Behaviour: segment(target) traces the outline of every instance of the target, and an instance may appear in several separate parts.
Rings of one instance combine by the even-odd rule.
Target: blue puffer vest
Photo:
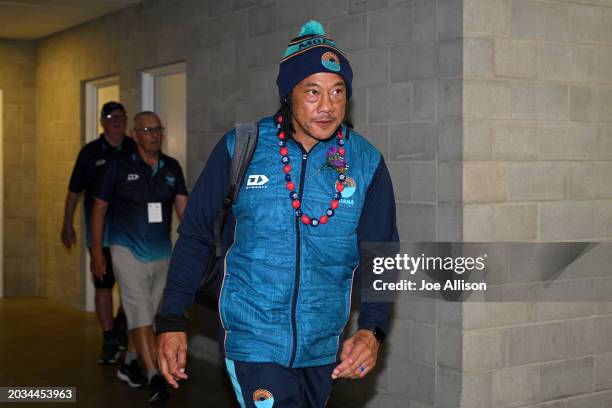
[[[227,359],[248,362],[272,362],[289,367],[305,367],[329,364],[336,361],[340,337],[349,316],[353,275],[359,260],[357,228],[367,189],[381,158],[380,152],[360,135],[352,131],[345,145],[349,169],[340,205],[327,224],[314,227],[304,225],[295,217],[282,169],[276,128],[272,117],[260,121],[258,144],[233,210],[236,221],[235,240],[225,257],[224,274],[219,304],[222,325],[225,332],[224,346]],[[329,208],[338,174],[334,169],[323,169],[329,148],[336,145],[336,137],[315,145],[307,155],[293,139],[287,141],[292,177],[298,191],[302,187],[302,211],[313,217],[320,217]],[[228,151],[232,153],[235,135],[232,131],[226,137]]]

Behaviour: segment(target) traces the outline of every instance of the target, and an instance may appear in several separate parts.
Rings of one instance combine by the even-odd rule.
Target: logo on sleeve
[[[173,187],[175,186],[176,178],[174,175],[170,174],[165,176],[166,180],[168,186]]]
[[[267,176],[263,175],[249,175],[247,181],[247,189],[266,188],[267,188],[266,184],[269,182],[269,178]]]
[[[134,173],[127,175],[127,181],[135,181],[139,179],[139,175]]]

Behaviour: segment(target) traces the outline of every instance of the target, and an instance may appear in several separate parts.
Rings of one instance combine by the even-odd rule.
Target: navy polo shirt
[[[110,145],[102,133],[99,138],[86,144],[79,153],[72,172],[68,188],[70,192],[79,193],[85,190],[84,202],[86,233],[86,242],[88,247],[91,247],[91,215],[93,204],[93,197],[112,158],[120,152],[134,152],[136,149],[136,144],[130,137],[124,136],[122,143],[116,147]],[[105,233],[103,245],[108,247],[108,228],[105,228]],[[109,218],[107,216],[106,223],[108,227]]]
[[[188,195],[182,170],[178,162],[167,155],[160,154],[157,168],[153,169],[141,159],[137,152],[118,155],[110,164],[95,196],[100,199],[110,203],[108,211],[111,217],[109,243],[125,246],[130,249],[134,256],[141,261],[146,262],[166,259],[170,257],[172,247],[170,233],[175,195]],[[161,222],[150,222],[150,204],[161,203]]]

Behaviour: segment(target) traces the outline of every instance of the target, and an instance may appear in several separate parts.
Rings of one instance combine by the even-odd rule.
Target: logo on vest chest
[[[357,188],[357,184],[354,178],[348,176],[343,183],[344,187],[340,201],[341,204],[352,206],[354,205],[354,200],[351,198],[354,194]]]
[[[268,177],[264,175],[249,175],[247,180],[247,184],[246,189],[257,189],[266,188],[269,186],[265,185],[270,181]]]

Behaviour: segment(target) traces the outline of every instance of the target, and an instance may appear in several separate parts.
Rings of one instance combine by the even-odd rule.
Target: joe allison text
[[[374,290],[381,291],[465,291],[487,291],[487,286],[486,282],[468,282],[464,280],[449,280],[445,282],[432,282],[424,280],[419,282],[403,279],[396,282],[386,282],[382,280],[375,280],[373,283]]]

